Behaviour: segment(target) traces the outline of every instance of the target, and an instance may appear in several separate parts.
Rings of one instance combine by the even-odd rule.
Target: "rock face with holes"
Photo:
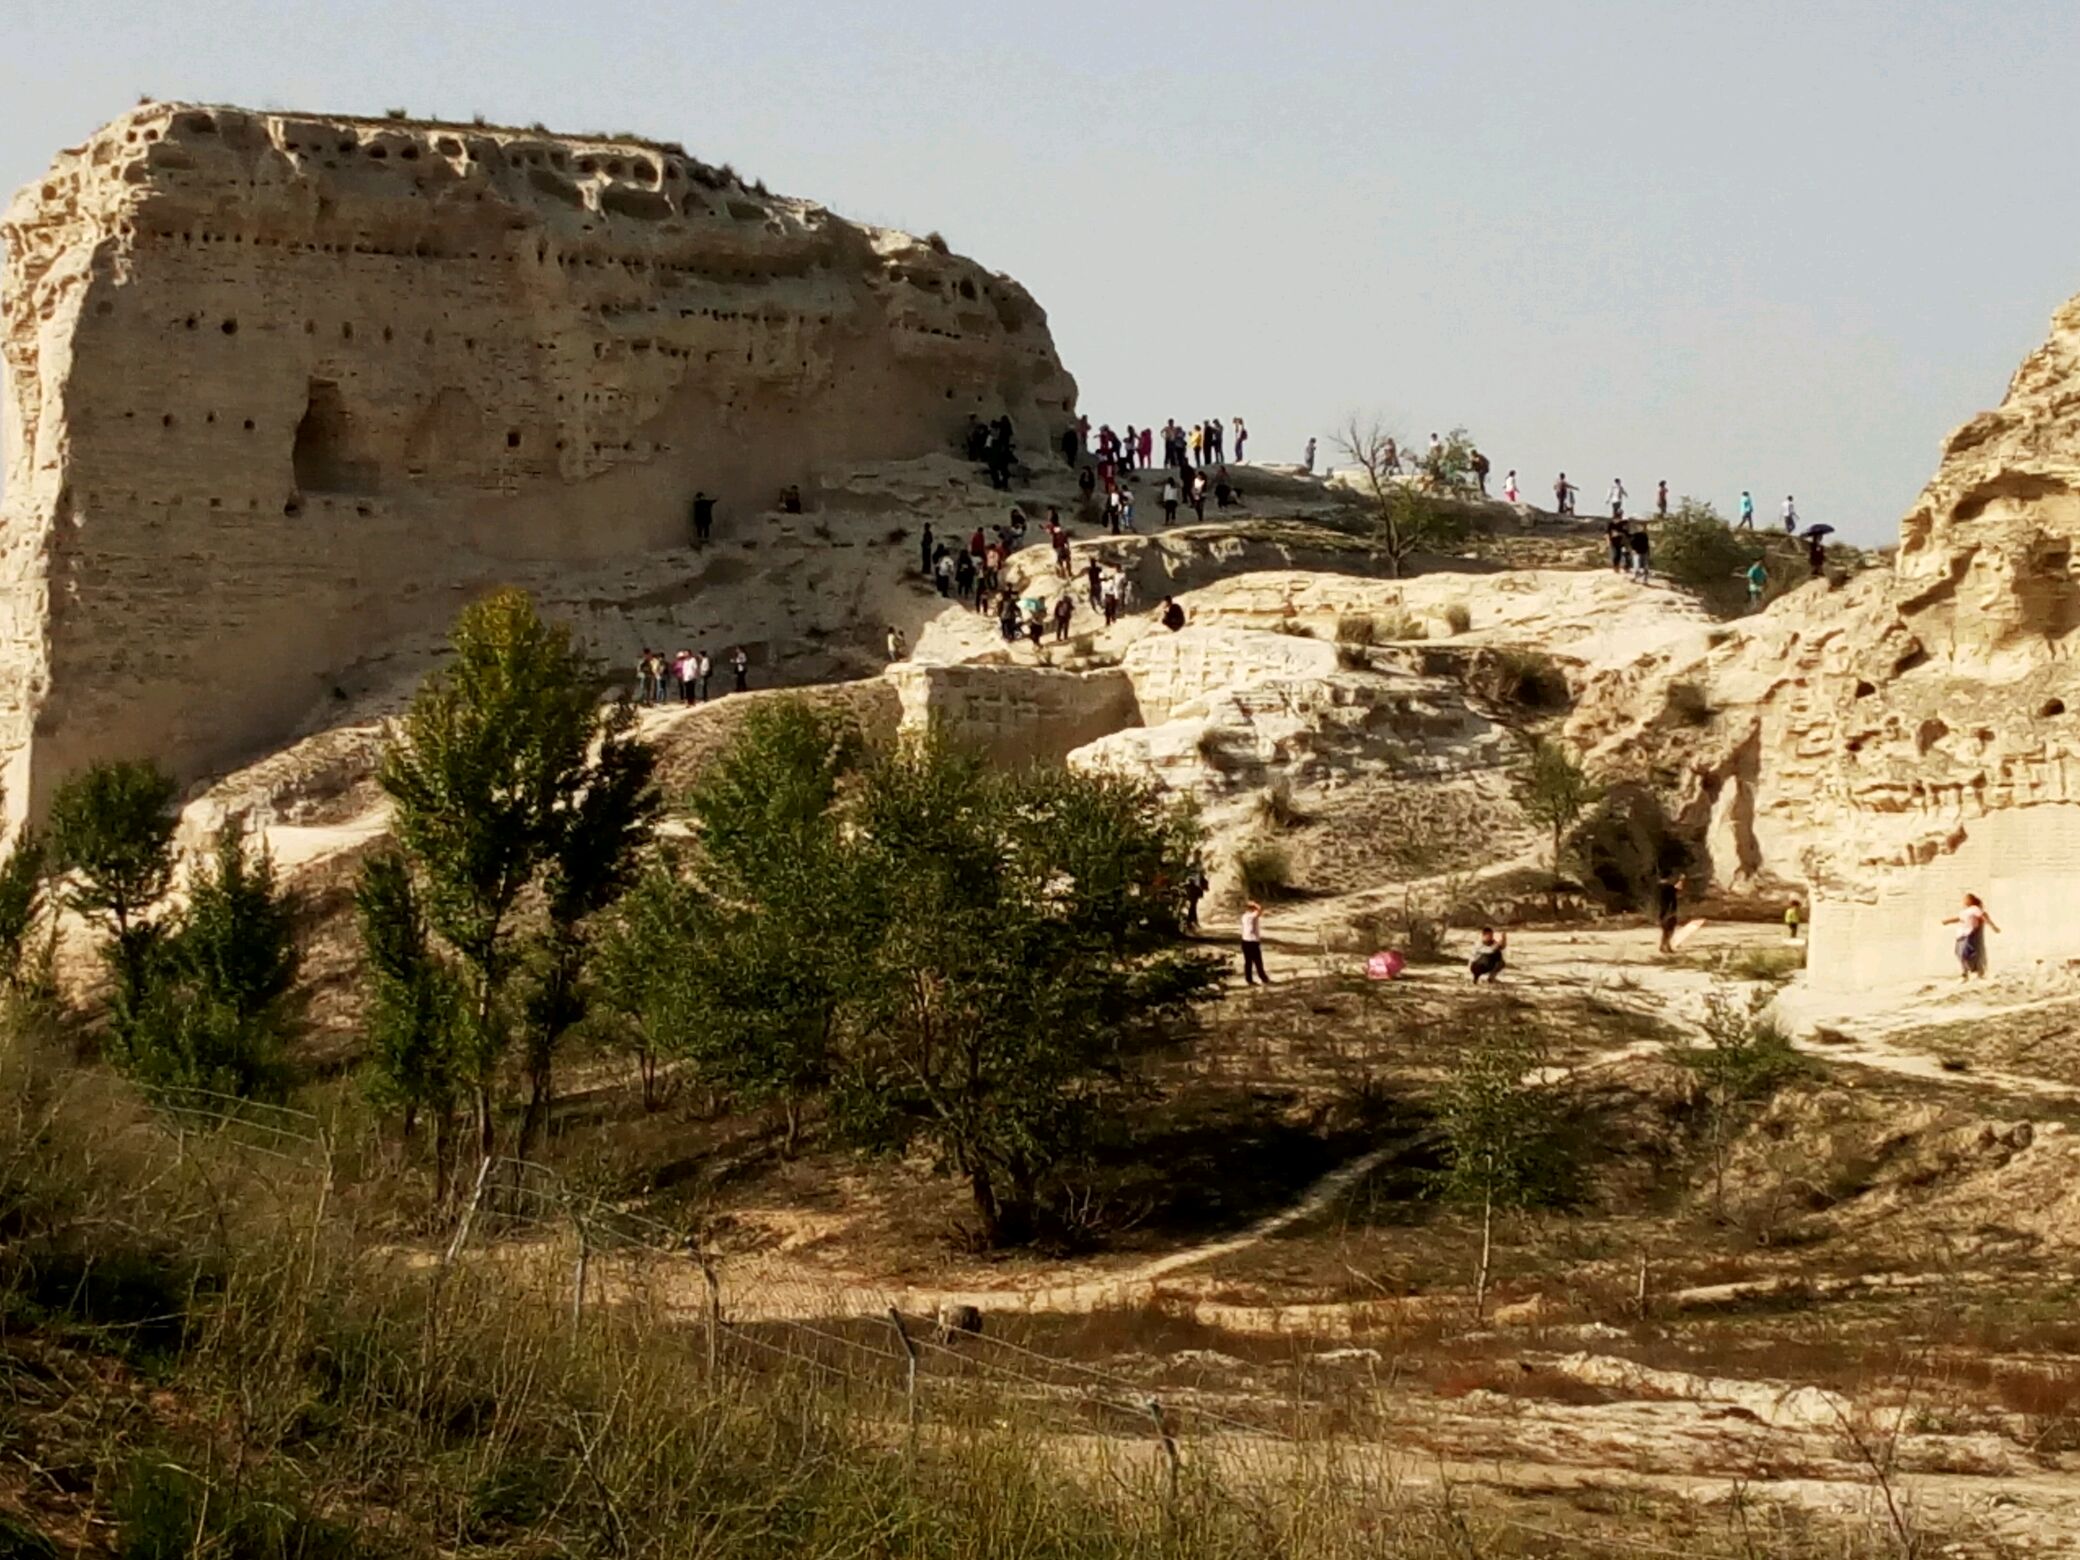
[[[2080,595],[2072,558],[2080,536],[2080,299],[2057,314],[2050,339],[2019,368],[2001,408],[1972,419],[1949,438],[1937,472],[1904,521],[1896,567],[1836,585],[1810,583],[1691,654],[1613,670],[1591,682],[1572,728],[1610,771],[1652,777],[1707,838],[1716,879],[1767,893],[1811,892],[1813,981],[1837,988],[1953,974],[1951,917],[1966,891],[1982,894],[2002,930],[1989,943],[1993,970],[2011,972],[2080,958],[2080,673],[2072,658]]]
[[[847,461],[911,458],[957,444],[971,416],[1012,418],[1027,456],[1047,453],[1075,406],[1042,312],[1021,286],[925,240],[847,222],[814,203],[771,196],[666,144],[417,122],[352,120],[157,103],[137,108],[60,158],[5,214],[6,495],[0,535],[0,765],[10,817],[33,811],[67,772],[98,757],[146,753],[191,776],[277,741],[400,635],[423,634],[473,592],[518,572],[590,568],[685,548],[695,493],[716,496],[724,520]]]

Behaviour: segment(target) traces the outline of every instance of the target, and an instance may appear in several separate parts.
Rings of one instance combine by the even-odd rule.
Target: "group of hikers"
[[[1156,453],[1158,429],[1128,425],[1122,435],[1107,423],[1093,429],[1089,416],[1081,416],[1062,436],[1063,457],[1072,468],[1080,466],[1088,456],[1124,472],[1157,468]],[[1168,418],[1160,432],[1162,453],[1161,466],[1187,472],[1196,467],[1212,469],[1224,465],[1230,436],[1223,418],[1216,417],[1188,426]],[[1247,426],[1240,416],[1232,418],[1232,457],[1237,464],[1246,464]]]
[[[1008,415],[1001,415],[988,424],[971,415],[963,440],[963,449],[966,457],[984,466],[995,489],[1009,490],[1013,468],[1016,464],[1015,431]]]
[[[1011,579],[1006,562],[1025,542],[1031,526],[1021,507],[1013,506],[1007,521],[988,528],[978,524],[964,541],[946,542],[927,522],[920,537],[919,572],[933,583],[942,599],[957,600],[980,614],[996,618],[1003,641],[1013,643],[1023,636],[1038,648],[1052,627],[1055,643],[1068,643],[1078,604],[1076,590],[1067,583],[1076,577],[1070,534],[1057,509],[1050,506],[1042,523],[1061,588],[1051,596],[1028,578],[1022,582]],[[1135,581],[1124,569],[1109,568],[1095,555],[1086,558],[1082,573],[1091,610],[1101,615],[1108,628],[1137,606]],[[1165,597],[1157,621],[1173,632],[1186,626],[1185,610],[1173,597]],[[902,660],[908,649],[900,631],[891,625],[887,639],[889,659]]]
[[[636,702],[645,705],[676,703],[693,705],[709,701],[714,659],[704,651],[683,649],[674,654],[644,648],[636,664]],[[731,648],[724,663],[732,675],[734,692],[747,692],[749,657],[742,645]]]

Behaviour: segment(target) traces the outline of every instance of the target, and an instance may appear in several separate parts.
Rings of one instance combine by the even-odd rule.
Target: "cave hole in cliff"
[[[306,408],[296,428],[292,458],[296,486],[303,491],[355,493],[373,489],[377,465],[358,448],[357,430],[342,399],[337,383],[314,379],[309,384]]]
[[[2066,711],[2066,706],[2061,699],[2053,698],[2044,703],[2038,712],[2040,717],[2049,718],[2063,715]]]
[[[1867,680],[1859,680],[1854,686],[1854,697],[1859,699],[1872,696],[1876,691],[1875,685]]]

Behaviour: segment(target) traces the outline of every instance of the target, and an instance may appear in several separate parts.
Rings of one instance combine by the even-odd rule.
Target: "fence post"
[[[891,1305],[887,1314],[906,1358],[906,1401],[907,1429],[911,1449],[914,1454],[918,1424],[918,1352],[905,1327],[898,1309]]]
[[[581,1330],[590,1252],[589,1225],[583,1213],[573,1209],[573,1218],[578,1240],[578,1252],[575,1263],[572,1303],[572,1325],[574,1333]]]
[[[707,1368],[710,1379],[714,1378],[718,1370],[721,1305],[719,1282],[711,1260],[705,1251],[696,1249],[696,1256],[700,1266],[706,1294],[706,1344]]]
[[[1146,1401],[1146,1409],[1154,1423],[1166,1461],[1166,1523],[1174,1520],[1179,1492],[1180,1470],[1180,1455],[1176,1440],[1168,1428],[1163,1408],[1158,1400],[1152,1397]]]
[[[1648,1312],[1649,1280],[1649,1268],[1647,1250],[1642,1246],[1639,1256],[1636,1296],[1636,1306],[1638,1315],[1643,1321],[1646,1317]]]
[[[450,1266],[462,1251],[484,1193],[493,1162],[491,1156],[486,1156],[481,1163],[472,1192],[459,1219],[456,1231],[442,1259],[443,1270]]]

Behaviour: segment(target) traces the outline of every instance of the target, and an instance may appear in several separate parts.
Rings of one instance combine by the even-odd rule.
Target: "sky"
[[[1795,493],[1801,514],[1869,544],[1890,541],[1951,428],[1991,404],[2080,278],[2079,6],[2068,3],[1739,3],[1325,0],[1005,6],[935,0],[677,0],[475,4],[226,0],[0,1],[0,183],[12,189],[142,94],[271,108],[452,117],[649,134],[858,219],[944,233],[953,247],[1021,280],[1041,302],[1094,422],[1246,417],[1255,459],[1295,459],[1311,434],[1329,457],[1339,427],[1377,417],[1412,443],[1460,424],[1536,498],[1564,468],[1590,505],[1621,475],[1639,503],[1660,479],[1731,512],[1745,487],[1767,514]]]

